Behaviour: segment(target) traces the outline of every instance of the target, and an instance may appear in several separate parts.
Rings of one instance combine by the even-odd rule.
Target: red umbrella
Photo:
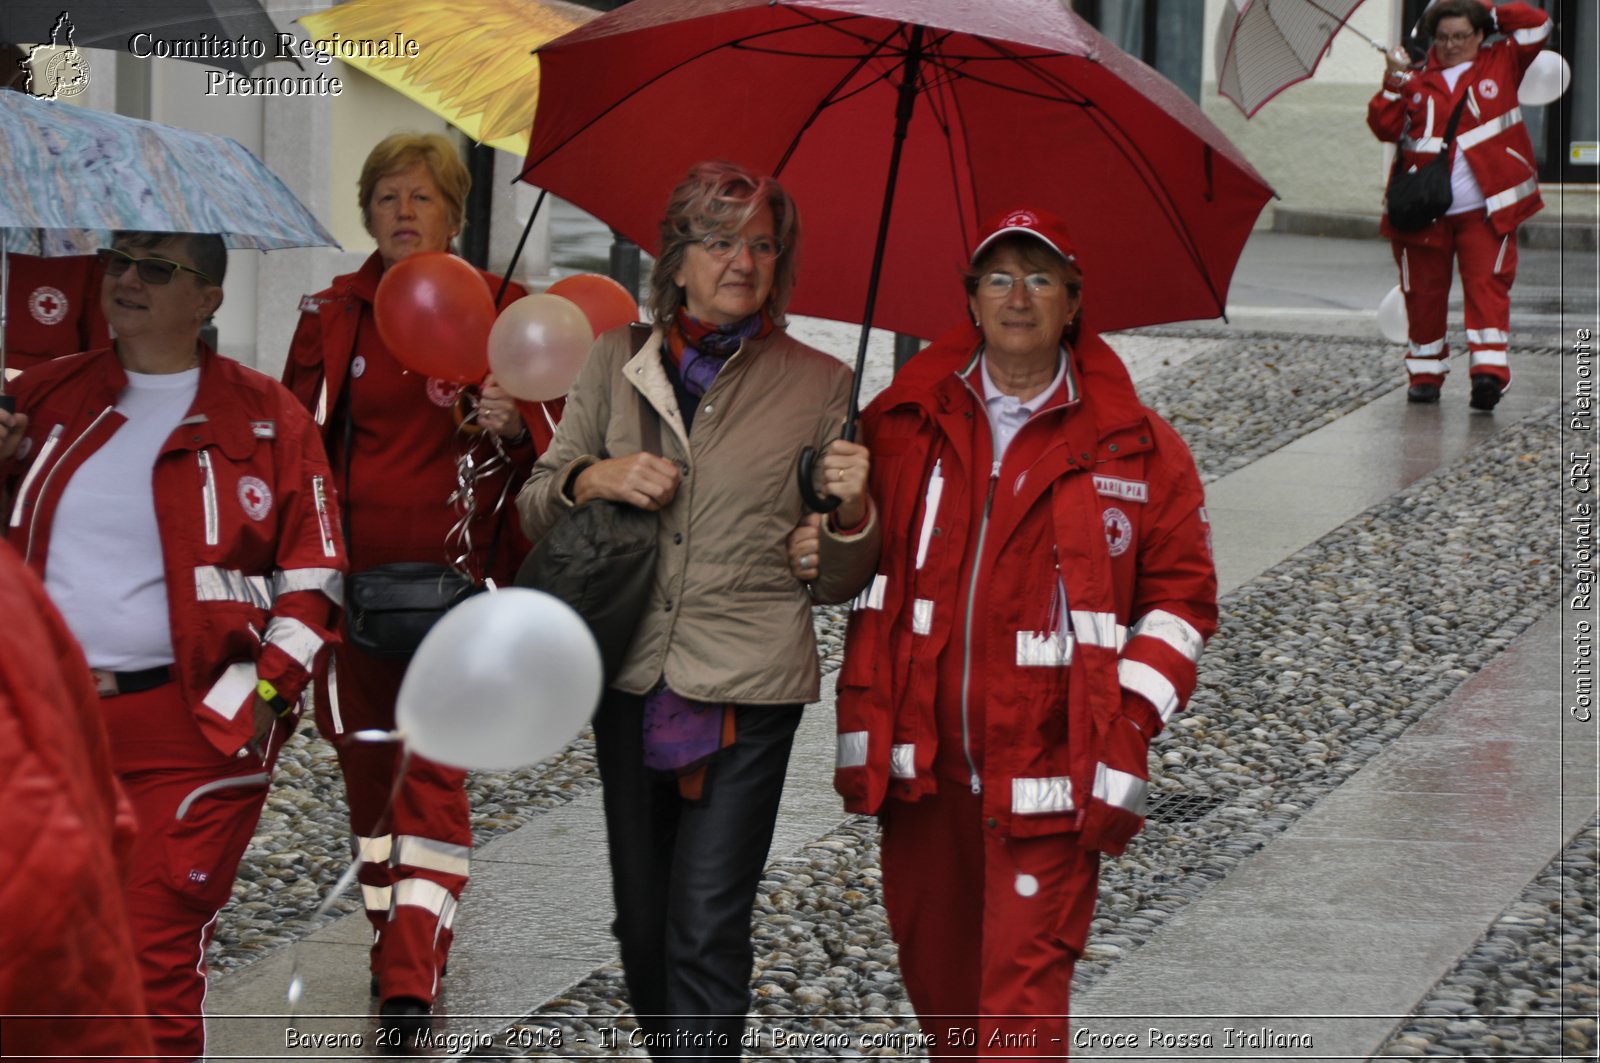
[[[1102,331],[1221,314],[1236,259],[1271,189],[1192,101],[1154,71],[1119,50],[1056,0],[637,0],[541,48],[541,92],[523,178],[587,210],[647,249],[654,249],[661,205],[692,164],[719,156],[780,178],[799,204],[806,234],[792,310],[864,324],[858,363],[870,324],[928,338],[943,331],[964,313],[959,280],[981,218],[1018,205],[1045,208],[1066,219],[1084,272],[1089,320]]]

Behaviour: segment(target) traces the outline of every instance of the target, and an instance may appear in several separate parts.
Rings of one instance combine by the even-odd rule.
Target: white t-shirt
[[[1485,208],[1485,198],[1462,152],[1458,149],[1451,164],[1451,180],[1452,204],[1446,212],[1447,216]],[[1441,72],[1453,94],[1459,80],[1472,65],[1470,61],[1451,66]],[[1445,123],[1436,130],[1436,134],[1442,138],[1449,119],[1449,110],[1437,119]],[[1461,125],[1458,121],[1457,140],[1458,145]],[[1467,116],[1463,108],[1463,119]]]
[[[153,375],[127,372],[129,384],[119,397],[115,408],[128,419],[108,441],[84,461],[65,487],[53,522],[46,567],[46,589],[82,647],[91,667],[129,672],[174,662],[163,557],[153,491],[154,464],[168,438],[193,404],[199,381],[199,368],[178,373]]]

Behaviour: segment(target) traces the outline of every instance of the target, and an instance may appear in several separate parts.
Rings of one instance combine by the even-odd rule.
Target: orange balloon
[[[546,294],[563,297],[578,306],[588,321],[595,337],[612,328],[639,320],[639,308],[633,296],[619,283],[611,278],[596,274],[578,274],[556,282],[546,290]]]
[[[411,254],[385,271],[374,297],[374,314],[380,336],[395,358],[412,371],[455,383],[473,383],[482,379],[488,368],[487,341],[495,316],[492,294],[483,276],[466,261],[442,251]]]

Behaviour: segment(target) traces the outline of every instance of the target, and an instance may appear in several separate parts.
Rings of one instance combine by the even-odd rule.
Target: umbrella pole
[[[499,290],[496,294],[494,304],[497,310],[501,308],[501,301],[507,290],[533,226],[548,193],[547,190],[541,189],[535,205],[503,276]]]
[[[6,353],[7,311],[9,295],[9,264],[8,249],[5,243],[5,234],[0,231],[0,411],[12,414],[15,410],[15,397],[6,392]]]
[[[903,76],[898,95],[893,143],[876,242],[869,276],[867,296],[846,417],[841,434],[842,439],[853,442],[856,434],[859,399],[877,293],[885,252],[901,156],[915,102],[922,55],[923,26],[913,23],[903,67]],[[819,494],[814,487],[813,472],[816,450],[808,445],[801,453],[797,468],[797,477],[803,498],[810,509],[819,513],[833,512],[842,502],[837,496]]]

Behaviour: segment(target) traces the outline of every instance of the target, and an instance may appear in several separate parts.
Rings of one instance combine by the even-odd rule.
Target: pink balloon
[[[558,295],[538,294],[524,297],[506,307],[494,323],[488,338],[488,363],[496,381],[516,398],[528,401],[549,401],[565,395],[578,374],[593,338],[589,320],[575,303]]]

